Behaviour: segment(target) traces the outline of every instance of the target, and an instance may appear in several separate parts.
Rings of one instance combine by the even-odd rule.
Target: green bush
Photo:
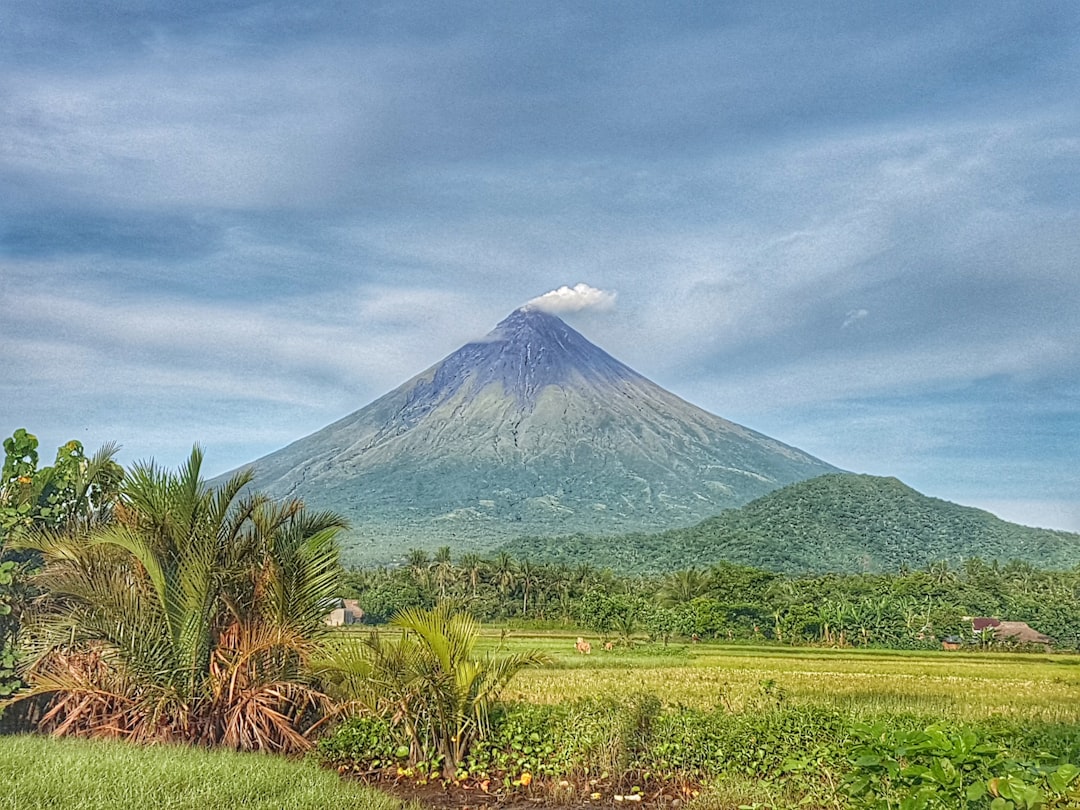
[[[855,742],[848,751],[850,769],[843,786],[854,807],[869,810],[961,810],[965,808],[988,808],[992,810],[1048,810],[1052,808],[1076,808],[1080,799],[1080,769],[1070,763],[1047,765],[1016,761],[1002,745],[987,740],[973,729],[959,729],[943,724],[934,724],[922,730],[899,730],[882,723],[870,725],[861,724],[854,727]]]
[[[475,744],[457,771],[457,780],[489,781],[508,787],[522,783],[526,773],[553,786],[564,780],[630,790],[668,781],[687,786],[760,783],[785,799],[869,810],[935,810],[939,809],[1040,810],[1080,806],[1080,771],[1066,760],[1080,738],[1080,729],[1051,726],[1020,727],[1003,724],[984,728],[930,723],[924,718],[897,715],[877,724],[861,724],[836,709],[790,705],[774,684],[764,681],[759,696],[742,712],[680,708],[663,710],[656,696],[597,697],[559,705],[502,704],[491,714],[491,732]],[[319,746],[325,761],[360,772],[395,764],[395,750],[408,753],[385,721],[358,719],[342,725]]]
[[[329,734],[321,739],[317,746],[317,757],[326,764],[336,767],[347,766],[356,766],[365,770],[388,766],[402,759],[407,759],[409,751],[407,741],[395,732],[389,721],[383,718],[365,715],[351,718],[339,725]]]
[[[803,759],[816,752],[835,751],[846,742],[848,735],[847,725],[835,711],[805,707],[782,706],[755,712],[734,714],[719,710],[708,712],[687,709],[663,715],[658,720],[646,755],[639,763],[640,768],[654,773],[671,774],[703,780],[725,775],[740,775],[781,777],[793,771],[807,769]],[[831,765],[837,765],[840,756],[826,757]]]
[[[1080,763],[1080,726],[1073,724],[1029,723],[999,719],[981,726],[978,730],[988,738],[1008,748],[1014,757],[1051,764]]]
[[[14,618],[10,591],[13,584],[16,566],[12,561],[0,562],[0,699],[9,696],[21,685],[15,673],[16,657],[15,635],[16,623]],[[0,705],[0,714],[4,710]]]
[[[505,707],[494,717],[492,735],[476,744],[466,763],[466,771],[475,777],[500,779],[508,783],[526,773],[542,777],[607,777],[627,770],[637,748],[630,728],[649,722],[643,717],[653,712],[650,695],[627,701],[619,701],[608,698],[594,698],[569,704],[547,705],[513,704]]]
[[[660,702],[654,695],[636,695],[625,698],[599,697],[559,705],[503,704],[491,715],[491,732],[473,746],[456,773],[459,779],[494,780],[509,785],[524,774],[555,779],[599,779],[636,784],[648,780],[704,782],[725,776],[752,776],[810,784],[818,782],[820,768],[835,770],[843,759],[841,747],[848,740],[848,726],[835,711],[784,705],[774,694],[763,693],[763,703],[747,713],[686,709],[662,712]],[[326,763],[356,771],[368,771],[397,763],[396,753],[407,753],[406,743],[384,719],[357,718],[341,725],[319,744],[319,754]]]

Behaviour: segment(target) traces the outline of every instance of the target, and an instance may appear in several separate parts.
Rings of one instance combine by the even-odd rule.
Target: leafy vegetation
[[[38,439],[24,429],[19,429],[3,443],[5,454],[0,480],[0,698],[11,694],[21,683],[15,675],[20,619],[35,592],[27,580],[28,573],[36,567],[38,559],[12,548],[19,539],[35,532],[86,529],[98,516],[107,515],[117,496],[123,470],[112,459],[116,448],[108,444],[88,459],[80,442],[70,441],[58,449],[54,466],[39,467]]]
[[[136,465],[124,479],[112,514],[87,513],[82,520],[66,520],[62,527],[23,531],[11,544],[39,555],[43,567],[31,581],[42,593],[23,614],[21,675],[28,685],[16,700],[47,699],[48,708],[40,724],[56,733],[221,744],[242,749],[291,750],[307,746],[305,732],[327,708],[325,696],[311,683],[309,664],[324,631],[325,600],[337,590],[339,571],[334,536],[343,524],[334,514],[308,514],[299,502],[273,503],[259,495],[241,495],[250,477],[238,474],[218,490],[209,490],[200,477],[202,454],[197,448],[178,473],[163,472],[152,463]]]
[[[844,790],[853,800],[854,807],[874,810],[905,809],[948,810],[988,806],[993,810],[1040,810],[1075,807],[1080,800],[1080,768],[1070,763],[1018,762],[1003,745],[982,739],[974,730],[959,730],[943,724],[932,725],[924,730],[895,729],[881,722],[873,725],[857,724],[854,729],[856,740],[849,750],[850,769],[844,780]]]
[[[490,713],[504,687],[524,667],[547,662],[546,657],[529,651],[503,656],[473,654],[479,637],[479,625],[469,614],[454,610],[447,602],[433,609],[411,608],[393,616],[392,626],[403,631],[395,639],[374,631],[361,643],[341,642],[336,652],[320,667],[323,674],[335,683],[337,695],[363,710],[366,718],[381,718],[397,729],[407,748],[410,766],[419,762],[440,763],[444,778],[453,778],[474,744],[490,732]]]
[[[886,572],[923,567],[942,560],[955,564],[972,557],[1003,562],[1019,560],[1045,567],[1065,568],[1080,564],[1080,535],[1008,523],[987,512],[923,495],[893,478],[846,474],[830,474],[786,486],[737,509],[729,509],[692,527],[656,533],[607,536],[523,537],[501,547],[512,555],[574,566],[585,564],[626,573],[655,574],[679,570],[688,559],[705,566],[724,561],[790,574],[837,572]]]
[[[827,755],[829,767],[839,774],[843,761],[842,744],[849,733],[837,712],[778,706],[773,696],[763,691],[753,713],[732,714],[722,708],[706,711],[688,708],[664,711],[658,698],[649,694],[622,696],[601,695],[558,704],[515,703],[502,706],[493,718],[493,732],[470,751],[454,779],[496,793],[535,784],[536,790],[561,791],[564,799],[609,798],[614,795],[655,794],[675,786],[697,787],[727,777],[790,777],[786,763],[792,757],[833,745]],[[346,771],[372,772],[381,768],[397,775],[406,770],[385,755],[394,745],[393,728],[387,724],[377,728],[354,719],[320,742],[319,753],[329,764]],[[802,780],[799,789],[805,791],[817,778]]]
[[[14,580],[15,563],[9,561],[0,563],[0,698],[10,695],[20,683],[15,676],[16,653],[14,639],[14,622],[11,617],[13,608],[12,603],[11,586]]]

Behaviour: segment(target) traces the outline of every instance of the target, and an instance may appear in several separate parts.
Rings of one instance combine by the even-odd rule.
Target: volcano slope
[[[574,533],[609,534],[686,526],[793,482],[836,471],[834,467],[799,450],[707,412],[675,396],[601,350],[554,315],[526,307],[513,312],[483,339],[469,344],[362,409],[253,463],[256,487],[276,497],[298,496],[314,508],[334,509],[349,518],[354,528],[345,540],[347,563],[385,562],[401,557],[408,548],[450,545],[457,550],[489,550],[512,536]]]

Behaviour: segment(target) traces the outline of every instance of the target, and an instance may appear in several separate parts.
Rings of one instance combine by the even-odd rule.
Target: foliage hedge
[[[998,722],[985,726],[936,724],[931,717],[892,716],[875,724],[826,708],[788,705],[779,691],[766,682],[754,704],[737,713],[719,707],[710,711],[680,707],[664,709],[656,696],[598,697],[557,705],[503,704],[494,715],[491,735],[475,745],[457,774],[457,781],[483,785],[492,792],[517,789],[532,782],[533,791],[573,783],[580,789],[610,792],[648,792],[665,786],[713,785],[732,780],[762,780],[784,795],[856,807],[1078,807],[1080,778],[1069,762],[1080,761],[1080,728]],[[340,725],[318,744],[321,761],[343,772],[433,779],[437,763],[407,764],[408,749],[388,721],[369,717],[356,717]],[[997,779],[1007,779],[1017,795],[1042,796],[1046,803],[992,804]],[[927,803],[900,804],[903,797],[922,795]]]

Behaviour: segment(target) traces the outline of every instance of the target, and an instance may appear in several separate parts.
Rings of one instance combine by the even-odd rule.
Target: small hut
[[[1018,621],[1000,621],[995,631],[995,638],[1007,643],[1022,644],[1034,644],[1048,646],[1053,645],[1053,639],[1029,626],[1027,623]]]
[[[324,621],[329,626],[339,626],[357,624],[361,623],[364,615],[356,600],[340,599],[328,600],[326,606],[328,611]]]
[[[978,635],[987,631],[992,631],[994,642],[1015,645],[1040,645],[1050,648],[1054,642],[1052,638],[1030,627],[1026,622],[1018,621],[1003,621],[993,617],[970,617],[973,633]]]

